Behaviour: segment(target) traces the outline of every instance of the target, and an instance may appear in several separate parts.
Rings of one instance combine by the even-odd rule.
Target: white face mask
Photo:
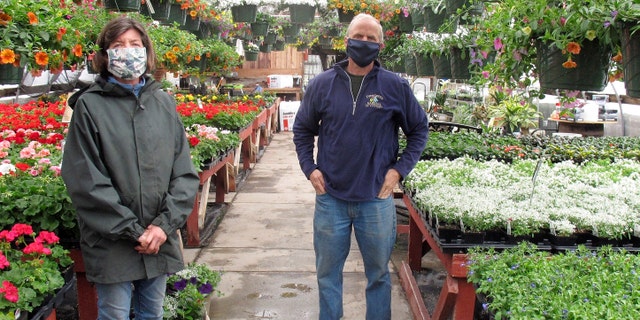
[[[115,77],[127,80],[138,78],[146,72],[146,63],[147,61],[146,48],[142,47],[135,47],[131,48],[126,48],[108,49],[107,52],[109,60],[108,67],[108,71],[112,73]]]

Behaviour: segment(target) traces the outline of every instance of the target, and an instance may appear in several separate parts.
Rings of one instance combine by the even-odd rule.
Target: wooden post
[[[96,290],[93,284],[92,284],[86,279],[85,266],[80,249],[70,249],[70,255],[74,263],[74,271],[76,275],[78,310],[79,319],[97,319],[98,312],[97,309],[97,301],[98,299]]]

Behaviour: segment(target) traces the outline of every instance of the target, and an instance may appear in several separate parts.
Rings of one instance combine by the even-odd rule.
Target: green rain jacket
[[[183,125],[177,112],[175,100],[161,89],[160,84],[149,77],[137,98],[133,92],[100,78],[87,89],[73,95],[69,100],[69,104],[74,110],[63,152],[62,176],[76,211],[81,235],[80,244],[88,281],[106,284],[150,278],[181,270],[184,266],[177,230],[183,226],[192,210],[199,185],[199,178],[190,158],[190,152]],[[134,248],[145,229],[152,224],[158,226],[167,233],[167,240],[161,247],[157,255],[140,254]]]

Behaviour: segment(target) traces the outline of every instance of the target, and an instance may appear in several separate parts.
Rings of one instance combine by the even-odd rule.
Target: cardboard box
[[[267,82],[268,88],[292,88],[294,83],[293,76],[294,75],[268,75],[267,78]]]
[[[300,101],[284,101],[280,102],[279,109],[279,127],[281,131],[292,131],[293,126],[297,112],[300,106]]]

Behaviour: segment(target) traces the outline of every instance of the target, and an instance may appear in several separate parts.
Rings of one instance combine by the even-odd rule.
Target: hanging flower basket
[[[154,10],[154,13],[150,13],[148,7],[146,3],[141,5],[140,13],[144,15],[149,16],[155,20],[164,21],[168,19],[170,14],[171,6],[171,1],[151,0],[147,0],[152,6]]]
[[[286,35],[284,37],[284,42],[287,44],[293,44],[297,43],[298,38],[296,37],[298,36]]]
[[[252,23],[251,24],[251,30],[253,35],[256,36],[266,36],[268,31],[269,26],[268,22],[264,21],[256,21]]]
[[[602,91],[606,86],[608,79],[608,71],[610,56],[610,49],[600,46],[597,40],[583,42],[582,48],[579,54],[573,55],[572,59],[576,64],[576,68],[566,68],[562,66],[567,60],[567,56],[559,49],[555,45],[551,45],[542,41],[536,41],[537,59],[536,67],[539,75],[540,88],[545,89],[558,89],[588,91]]]
[[[425,23],[424,9],[414,9],[416,10],[411,10],[410,16],[411,18],[411,22],[415,30],[421,30]]]
[[[439,32],[440,27],[444,24],[448,13],[444,10],[442,10],[438,13],[435,12],[432,7],[426,6],[424,10],[424,17],[425,21],[424,25],[427,32]]]
[[[275,51],[284,51],[285,43],[285,41],[283,40],[276,40],[273,49]]]
[[[299,25],[294,24],[287,26],[283,26],[283,34],[286,38],[286,36],[291,36],[296,37],[298,36],[301,29],[301,26]]]
[[[273,44],[276,42],[277,34],[276,32],[268,31],[266,35],[263,42],[267,44]]]
[[[193,18],[189,16],[185,21],[184,25],[180,27],[180,29],[193,32],[200,30],[201,20],[200,18]]]
[[[405,17],[403,13],[402,13],[398,15],[399,19],[399,30],[404,33],[411,33],[413,30],[413,25],[411,17],[411,14],[409,14]]]
[[[433,64],[433,62],[428,54],[423,54],[417,53],[416,56],[416,64],[417,74],[418,76],[427,77],[435,76],[435,72]]]
[[[340,23],[342,23],[349,24],[354,17],[355,16],[355,12],[351,11],[344,12],[343,10],[338,9],[338,18]]]
[[[15,67],[14,65],[10,64],[0,64],[0,84],[20,84],[22,80],[23,74],[23,68],[19,67]]]
[[[431,58],[433,63],[435,73],[435,77],[439,79],[448,79],[452,78],[450,60],[447,55],[443,53],[437,54],[431,54]]]
[[[258,59],[259,52],[253,52],[245,51],[245,60],[248,61],[257,61]]]
[[[633,24],[625,24],[622,29],[622,45],[624,77],[624,81],[626,90],[626,95],[636,98],[640,98],[640,33],[633,33],[632,30]]]
[[[252,23],[256,21],[257,11],[257,5],[240,5],[231,7],[232,18],[234,22],[245,22]]]
[[[260,52],[267,53],[271,52],[272,50],[272,45],[262,43],[259,47]]]
[[[325,47],[332,47],[332,37],[326,36],[322,36],[318,37],[318,42],[321,46]]]
[[[462,80],[471,78],[470,77],[469,67],[470,63],[470,56],[469,51],[465,52],[461,49],[454,46],[451,50],[451,55],[449,60],[450,64],[451,78],[454,79],[460,79]]]
[[[313,22],[315,17],[316,7],[311,5],[305,4],[290,4],[289,7],[290,17],[290,21],[295,24],[307,24]]]
[[[184,25],[186,22],[187,14],[185,10],[182,10],[180,4],[171,4],[171,8],[169,11],[169,16],[167,20],[163,21],[161,21],[161,23],[167,25],[171,25],[175,22],[179,24],[180,25]]]
[[[416,63],[416,59],[414,55],[410,53],[411,54],[405,54],[404,57],[404,70],[406,74],[412,76],[416,76],[418,75]]]
[[[104,5],[105,9],[109,10],[113,10],[123,12],[136,12],[140,11],[141,4],[141,0],[105,0]]]

